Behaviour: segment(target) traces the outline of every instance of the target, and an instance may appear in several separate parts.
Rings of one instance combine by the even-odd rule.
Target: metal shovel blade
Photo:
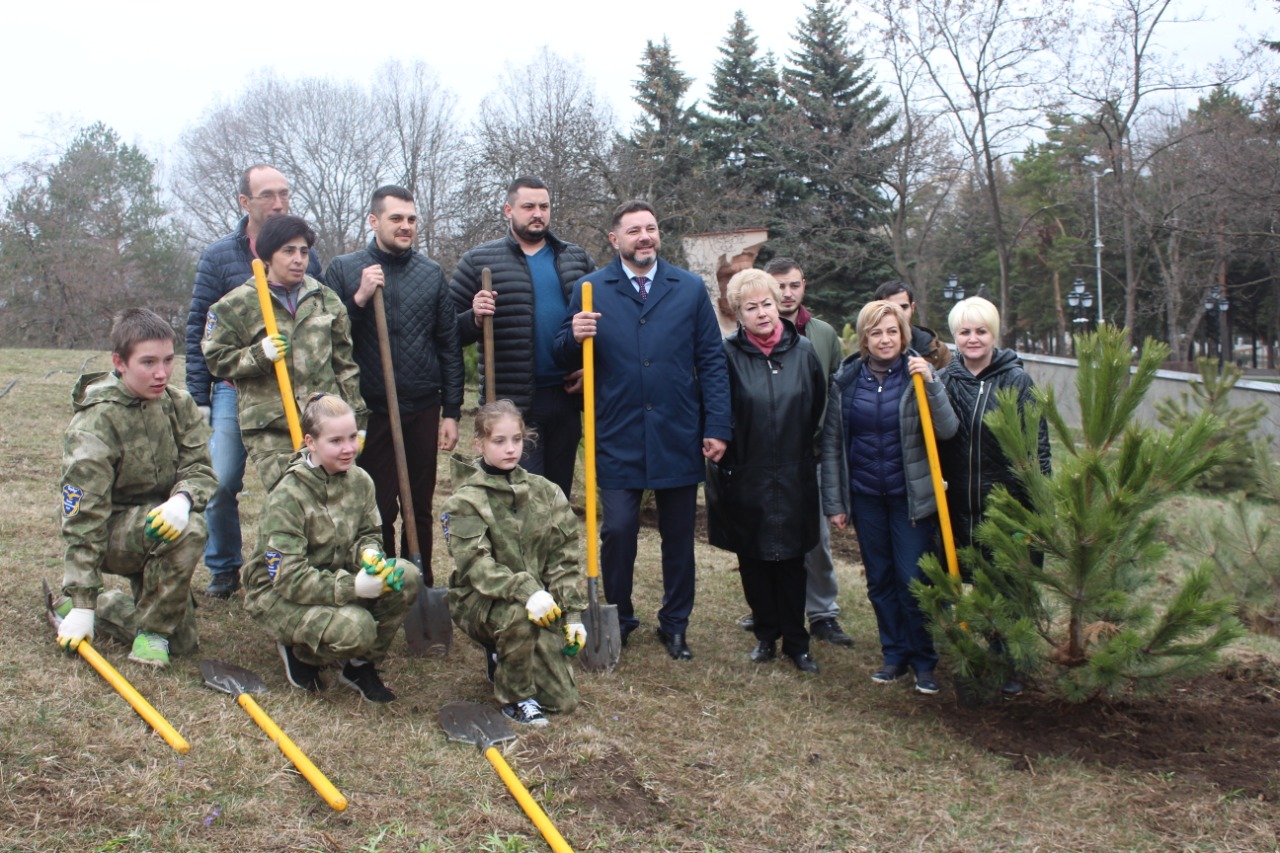
[[[619,662],[622,644],[619,618],[616,605],[603,604],[599,602],[595,589],[597,578],[588,578],[590,604],[582,615],[587,633],[587,640],[579,656],[583,668],[590,672],[612,671]]]
[[[449,740],[474,744],[483,749],[510,740],[515,740],[517,736],[508,721],[498,709],[491,706],[468,702],[457,701],[449,703],[442,707],[439,713],[439,720]]]
[[[236,697],[241,693],[262,694],[268,692],[268,688],[254,672],[227,662],[210,660],[203,660],[198,665],[207,686]]]
[[[411,655],[418,657],[443,657],[448,655],[453,641],[453,626],[447,603],[447,589],[426,587],[425,583],[420,577],[418,596],[405,618],[404,631]]]

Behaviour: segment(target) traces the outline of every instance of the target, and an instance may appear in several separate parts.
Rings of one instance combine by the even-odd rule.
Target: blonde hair
[[[518,407],[510,399],[502,399],[481,406],[476,412],[473,431],[474,439],[477,443],[488,438],[494,425],[504,418],[512,418],[518,423],[526,445],[534,443],[537,437],[536,431],[526,426],[522,415]]]
[[[860,353],[865,359],[869,355],[869,331],[879,325],[885,317],[891,315],[895,317],[899,327],[903,352],[910,344],[910,333],[905,313],[896,304],[883,300],[877,300],[868,303],[860,310],[856,325],[856,331]]]
[[[304,434],[319,439],[323,422],[331,418],[354,414],[352,407],[338,395],[318,392],[311,395],[303,409],[301,417],[301,428]]]
[[[957,331],[966,321],[979,323],[987,328],[991,332],[994,339],[998,342],[1000,338],[1000,316],[997,307],[985,298],[975,296],[957,302],[948,314],[948,323],[953,339]]]
[[[776,279],[770,274],[755,268],[740,271],[732,276],[726,286],[726,299],[731,309],[736,316],[739,312],[744,296],[762,290],[767,290],[773,298],[776,304],[781,302],[781,292]]]

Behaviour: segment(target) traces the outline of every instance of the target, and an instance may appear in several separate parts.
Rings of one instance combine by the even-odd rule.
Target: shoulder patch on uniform
[[[211,338],[212,334],[217,323],[217,318],[214,311],[210,310],[207,314],[207,318],[204,333],[204,337],[207,339]]]
[[[450,513],[443,513],[441,516],[441,521],[443,533],[446,543],[449,541],[450,537],[449,523],[450,517]]]
[[[64,519],[75,517],[79,513],[84,492],[81,488],[68,484],[64,484],[62,491],[62,500],[63,506],[62,513]]]
[[[276,551],[268,550],[264,554],[269,577],[274,580],[281,563],[282,557],[281,553]]]

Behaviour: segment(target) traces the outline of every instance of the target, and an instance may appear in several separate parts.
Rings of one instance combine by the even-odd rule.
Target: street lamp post
[[[964,291],[959,283],[957,275],[953,273],[948,276],[946,286],[944,284],[943,295],[946,300],[957,302],[965,298]]]
[[[1104,323],[1103,310],[1102,281],[1102,255],[1103,245],[1100,234],[1099,197],[1098,181],[1101,177],[1114,173],[1113,169],[1109,168],[1099,173],[1092,173],[1095,228],[1095,261],[1097,296],[1097,322],[1100,327]]]
[[[1224,362],[1225,356],[1225,347],[1228,343],[1227,312],[1230,308],[1225,288],[1220,289],[1219,285],[1213,285],[1204,300],[1203,305],[1207,316],[1218,318],[1218,352],[1220,369]]]
[[[1089,323],[1089,315],[1094,299],[1093,295],[1088,292],[1083,278],[1074,279],[1072,290],[1068,292],[1066,300],[1074,315],[1072,323],[1078,328],[1073,331],[1073,353],[1074,351],[1074,340],[1076,335],[1083,333],[1085,324]]]

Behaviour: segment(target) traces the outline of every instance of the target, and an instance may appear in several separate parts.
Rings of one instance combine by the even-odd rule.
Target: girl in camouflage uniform
[[[328,664],[342,664],[339,681],[359,691],[368,701],[389,702],[397,697],[382,683],[375,667],[384,657],[418,591],[417,569],[410,561],[382,560],[380,520],[371,477],[354,463],[359,443],[353,409],[336,395],[315,394],[303,410],[304,449],[294,455],[284,476],[267,498],[260,527],[258,554],[245,568],[246,607],[255,621],[271,630],[284,661],[289,682],[312,692],[321,689],[320,668]]]
[[[544,711],[568,713],[576,708],[578,696],[569,658],[587,639],[580,614],[586,605],[580,588],[583,574],[579,558],[576,519],[560,487],[518,466],[528,436],[519,410],[508,399],[482,406],[475,419],[475,449],[482,457],[473,462],[454,456],[455,493],[444,503],[442,518],[443,532],[456,567],[450,578],[449,602],[454,621],[462,631],[484,647],[496,696],[505,714],[518,723],[546,726]]]

